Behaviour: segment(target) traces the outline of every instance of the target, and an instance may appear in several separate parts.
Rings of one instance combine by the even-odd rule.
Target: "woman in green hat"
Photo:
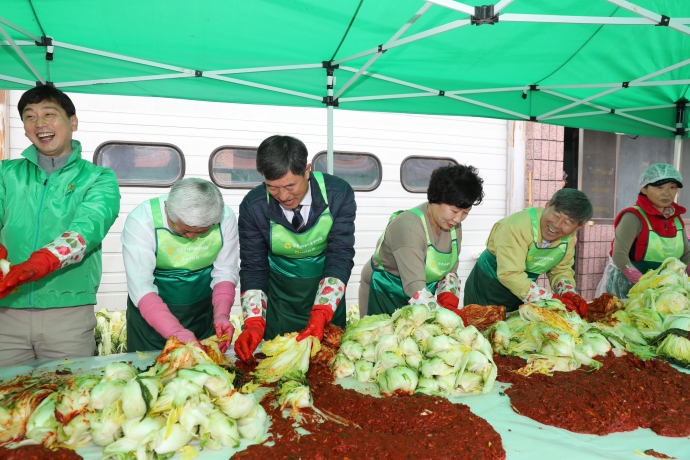
[[[640,189],[635,205],[621,211],[615,219],[615,234],[609,260],[596,293],[597,297],[605,292],[615,295],[622,299],[626,299],[629,290],[642,276],[648,269],[656,269],[667,257],[676,257],[686,264],[690,263],[690,247],[681,216],[687,210],[674,202],[678,189],[683,187],[681,173],[672,166],[664,163],[650,165],[642,174],[639,181]]]

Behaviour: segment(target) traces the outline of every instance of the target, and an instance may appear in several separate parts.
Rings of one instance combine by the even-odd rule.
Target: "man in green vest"
[[[0,161],[0,259],[7,259],[14,264],[0,282],[0,367],[43,358],[60,359],[93,355],[95,348],[93,330],[96,325],[94,307],[101,278],[101,242],[118,216],[120,205],[119,187],[114,171],[82,159],[80,143],[71,137],[79,126],[74,105],[67,95],[49,84],[26,91],[19,100],[18,109],[26,135],[33,144],[22,153],[23,158]]]
[[[169,194],[146,201],[133,210],[128,216],[121,236],[128,291],[127,314],[127,343],[129,352],[162,349],[167,339],[173,336],[184,342],[197,342],[215,334],[221,337],[227,333],[229,340],[219,343],[221,351],[225,352],[235,331],[228,318],[235,296],[235,287],[238,281],[239,255],[237,225],[233,211],[225,205],[221,193],[215,185],[202,179],[191,178],[178,181],[171,189]]]
[[[576,310],[581,314],[586,313],[586,302],[576,293],[573,267],[575,250],[574,245],[575,234],[593,215],[593,206],[583,192],[573,189],[561,189],[555,193],[545,208],[530,208],[520,211],[497,222],[491,230],[486,248],[469,275],[464,292],[464,304],[495,305],[504,305],[508,312],[516,310],[521,304],[555,297],[560,299],[569,309]],[[553,291],[538,285],[537,278],[542,274],[547,274]]]
[[[235,350],[239,358],[245,361],[249,360],[262,339],[272,339],[285,333],[300,331],[298,341],[312,335],[322,340],[324,327],[329,321],[338,326],[345,328],[345,302],[342,302],[354,262],[354,224],[356,209],[353,190],[347,182],[335,176],[310,171],[306,146],[294,137],[275,135],[263,141],[257,151],[257,170],[264,178],[264,183],[250,191],[241,203],[239,222],[241,303],[244,320],[244,330],[235,343]]]

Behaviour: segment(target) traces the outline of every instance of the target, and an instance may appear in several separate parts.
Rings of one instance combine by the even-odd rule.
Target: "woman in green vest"
[[[614,221],[615,233],[609,260],[596,293],[597,297],[605,292],[615,295],[622,299],[626,299],[629,290],[648,270],[657,268],[668,257],[678,258],[686,264],[690,263],[690,245],[688,241],[681,216],[687,210],[674,202],[678,189],[683,187],[681,173],[672,166],[664,163],[649,165],[642,174],[639,181],[640,189],[635,206],[622,210]]]
[[[461,314],[458,308],[459,279],[457,275],[458,259],[462,237],[462,222],[474,206],[480,204],[484,196],[482,179],[478,175],[475,167],[462,165],[450,165],[433,170],[427,191],[427,201],[407,211],[398,211],[392,215],[386,228],[369,263],[365,264],[362,271],[359,292],[360,315],[390,314],[408,304],[424,305],[434,310],[438,305]]]
[[[238,274],[239,254],[237,224],[233,211],[224,204],[222,195],[215,185],[202,179],[185,179],[173,185],[169,194],[146,201],[133,210],[128,216],[121,237],[128,288],[127,317],[127,343],[129,352],[162,349],[167,339],[173,336],[183,342],[195,342],[216,334],[219,338],[226,334],[229,339],[218,344],[223,352],[229,347],[234,331],[228,317],[234,300]]]
[[[592,217],[593,207],[586,195],[580,191],[572,189],[561,189],[555,193],[545,208],[528,208],[498,221],[491,230],[486,247],[472,270],[465,286],[464,305],[474,304],[485,305],[504,305],[508,312],[516,310],[522,303],[558,297],[570,308],[584,315],[587,303],[575,292],[574,269],[574,239],[576,231]],[[552,290],[539,286],[536,281],[540,274],[547,274]]]
[[[329,322],[345,328],[345,290],[354,262],[354,223],[356,208],[353,191],[349,184],[336,176],[312,171],[307,161],[308,153],[305,144],[293,137],[276,135],[265,139],[257,149],[256,168],[265,181],[246,195],[241,204],[239,217],[241,303],[245,327],[234,345],[237,356],[244,361],[249,360],[262,339],[273,339],[278,335],[301,331],[296,339],[301,340],[311,335],[322,339],[325,325]]]

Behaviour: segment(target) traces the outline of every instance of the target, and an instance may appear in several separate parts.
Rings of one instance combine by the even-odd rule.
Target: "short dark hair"
[[[435,169],[432,173],[427,191],[427,198],[429,203],[438,204],[446,204],[454,206],[460,209],[465,209],[481,203],[484,197],[483,186],[483,179],[479,176],[476,168],[468,165],[449,165]]]
[[[555,207],[556,212],[562,212],[572,219],[577,220],[579,225],[582,225],[593,217],[593,207],[589,199],[582,191],[568,188],[564,188],[557,191],[552,197],[548,204]]]
[[[308,153],[306,146],[303,142],[293,137],[287,136],[274,135],[264,140],[260,145],[257,151],[256,164],[257,171],[267,180],[276,180],[285,176],[289,171],[296,175],[303,176],[306,170]]]
[[[36,104],[47,101],[56,103],[58,105],[64,110],[69,118],[76,114],[76,110],[74,105],[70,98],[65,93],[51,85],[43,85],[31,89],[25,92],[21,97],[18,103],[18,109],[21,119],[23,119],[23,112],[28,104]]]

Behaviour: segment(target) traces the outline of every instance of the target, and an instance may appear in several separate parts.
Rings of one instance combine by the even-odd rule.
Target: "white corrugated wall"
[[[356,248],[355,265],[348,287],[347,304],[356,303],[361,269],[374,252],[376,242],[393,211],[412,207],[426,200],[425,195],[406,192],[400,182],[400,166],[403,159],[411,155],[453,157],[457,162],[476,166],[484,179],[486,196],[483,204],[474,208],[463,225],[463,242],[460,255],[459,277],[464,282],[474,263],[473,254],[481,252],[493,223],[506,215],[507,121],[492,119],[395,114],[336,110],[334,120],[335,150],[372,153],[379,158],[383,168],[381,185],[373,192],[357,192]],[[157,98],[69,94],[77,109],[79,129],[73,137],[82,143],[84,158],[91,161],[95,147],[106,141],[165,142],[178,146],[186,158],[186,177],[209,178],[208,167],[209,155],[222,145],[258,146],[263,139],[276,133],[296,136],[307,145],[311,157],[326,148],[326,110],[270,106],[230,104]],[[159,188],[121,187],[122,198],[120,215],[103,242],[103,277],[98,297],[98,308],[126,309],[126,282],[119,238],[127,213],[143,201],[167,191]],[[10,158],[17,158],[28,145],[16,107],[22,91],[10,91]],[[240,202],[248,190],[222,189],[226,202],[237,214]]]

